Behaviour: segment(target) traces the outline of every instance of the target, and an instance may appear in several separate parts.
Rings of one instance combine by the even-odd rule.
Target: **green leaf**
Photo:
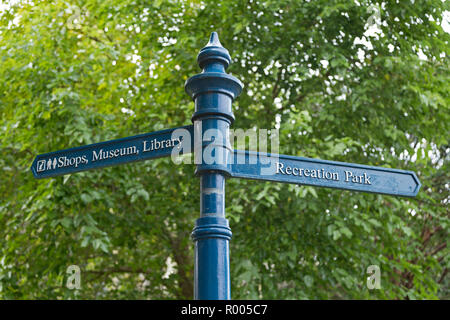
[[[346,227],[342,228],[338,231],[346,236],[350,239],[352,237],[353,233]]]
[[[307,275],[306,274],[303,278],[305,285],[310,288],[311,287],[313,286],[314,280],[311,276]]]

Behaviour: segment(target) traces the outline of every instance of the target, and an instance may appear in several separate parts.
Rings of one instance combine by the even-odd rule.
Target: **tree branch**
[[[431,256],[432,256],[436,254],[438,252],[447,247],[447,244],[445,243],[441,243],[443,244],[438,245],[435,249],[428,254],[426,255]]]
[[[443,279],[444,279],[448,272],[448,270],[449,269],[445,268],[441,276],[437,282],[440,284],[441,282],[442,284]]]
[[[272,91],[272,100],[274,100],[278,95],[281,89],[280,90],[279,86],[281,79],[281,77],[283,72],[283,68],[280,68],[278,73],[276,82],[275,83],[274,87]]]

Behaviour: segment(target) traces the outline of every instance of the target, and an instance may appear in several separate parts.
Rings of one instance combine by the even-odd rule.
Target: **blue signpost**
[[[176,128],[114,140],[63,150],[38,155],[32,163],[31,170],[36,179],[46,178],[99,168],[132,162],[158,158],[171,155],[173,149],[181,145],[184,137],[172,135],[176,130],[185,129],[192,137],[193,133],[193,125]]]
[[[200,218],[196,221],[192,236],[195,243],[194,292],[194,299],[223,300],[230,299],[230,287],[229,242],[232,235],[228,221],[225,217],[225,178],[241,178],[271,181],[385,194],[398,196],[413,197],[417,195],[421,185],[415,173],[409,171],[306,158],[246,151],[232,149],[229,140],[229,129],[234,120],[232,109],[232,101],[242,92],[243,85],[239,80],[225,72],[232,59],[220,42],[217,33],[213,32],[208,43],[198,54],[198,63],[203,72],[186,80],[185,90],[195,102],[195,112],[192,118],[193,125],[176,128],[39,155],[35,159],[30,169],[36,178],[48,178],[97,168],[173,155],[194,152],[196,166],[196,174],[200,179]]]
[[[332,161],[274,154],[265,154],[257,152],[234,150],[234,157],[231,165],[231,177],[260,180],[273,181],[313,186],[335,188],[356,191],[410,197],[416,196],[420,188],[421,184],[414,172],[402,170]]]
[[[212,299],[221,300],[230,299],[229,243],[232,233],[225,215],[225,177],[230,175],[230,169],[227,164],[227,159],[231,157],[232,152],[229,148],[228,138],[228,130],[234,119],[231,106],[234,99],[241,93],[243,86],[239,80],[232,76],[225,73],[225,70],[231,62],[231,58],[227,50],[220,44],[217,33],[213,33],[208,44],[201,50],[198,56],[198,63],[203,72],[187,80],[185,86],[186,92],[195,100],[195,112],[192,118],[192,122],[201,121],[201,137],[207,136],[207,131],[211,132],[216,136],[202,145],[200,164],[197,165],[196,174],[200,176],[200,190],[201,194],[200,207],[200,216],[191,235],[195,241],[194,294],[195,299]],[[206,148],[212,148],[211,154],[221,157],[207,165],[203,160],[204,152]]]

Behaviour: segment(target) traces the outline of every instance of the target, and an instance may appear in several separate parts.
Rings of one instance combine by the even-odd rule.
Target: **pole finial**
[[[185,84],[185,90],[194,100],[201,101],[201,97],[213,95],[224,94],[228,96],[233,100],[242,92],[243,85],[238,79],[226,73],[226,69],[231,62],[231,57],[227,49],[221,45],[217,32],[212,32],[206,45],[200,51],[197,58],[199,66],[203,69],[202,73],[196,75],[188,79]],[[211,110],[203,110],[203,102],[193,116],[193,121],[198,118],[202,117],[203,113],[207,113]],[[232,122],[235,119],[230,109],[220,111]]]
[[[203,70],[208,64],[220,62],[224,66],[225,70],[231,62],[231,57],[227,49],[222,46],[219,39],[217,32],[212,32],[209,41],[205,47],[201,49],[197,59],[199,65]]]
[[[209,44],[208,42],[207,46],[212,46],[223,47],[220,42],[217,32],[212,32],[210,37]]]

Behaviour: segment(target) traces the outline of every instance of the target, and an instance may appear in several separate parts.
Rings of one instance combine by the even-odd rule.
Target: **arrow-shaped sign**
[[[232,164],[230,164],[232,177],[281,182],[358,191],[410,197],[416,196],[421,186],[420,182],[414,172],[387,168],[316,159],[246,151],[234,150]]]
[[[35,159],[31,167],[33,174],[36,178],[45,178],[73,173],[98,168],[132,162],[158,158],[171,155],[173,147],[181,146],[183,141],[188,143],[186,150],[191,151],[193,131],[193,125],[186,126],[175,128],[108,141],[44,154],[38,155]]]

